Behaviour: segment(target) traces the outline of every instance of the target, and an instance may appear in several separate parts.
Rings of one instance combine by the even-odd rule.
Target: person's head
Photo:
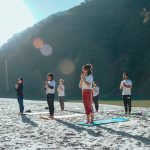
[[[128,79],[128,74],[127,73],[123,73],[123,79]]]
[[[62,79],[60,79],[59,82],[59,84],[64,84],[64,80]]]
[[[88,75],[92,74],[92,65],[91,64],[87,64],[82,67],[82,71],[83,73]]]
[[[17,80],[18,85],[19,84],[23,84],[23,78],[19,77]]]
[[[52,81],[54,78],[54,77],[52,73],[48,73],[47,78],[48,81]]]
[[[96,81],[94,81],[93,84],[94,87],[98,86],[97,85]]]

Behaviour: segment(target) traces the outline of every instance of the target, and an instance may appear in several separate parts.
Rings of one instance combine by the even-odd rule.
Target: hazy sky
[[[0,27],[0,46],[7,42],[7,40],[13,36],[14,34],[26,29],[27,28],[44,19],[50,15],[61,11],[67,10],[79,4],[85,0],[0,0],[0,16],[1,20]]]
[[[85,0],[23,0],[28,7],[31,11],[35,18],[36,23],[37,22],[45,18],[51,14],[61,11],[66,10],[70,8],[80,4],[80,3],[84,1]]]

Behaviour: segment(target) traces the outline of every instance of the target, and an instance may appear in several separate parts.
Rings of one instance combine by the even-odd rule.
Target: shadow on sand
[[[75,113],[84,114],[86,112],[81,112],[73,110],[64,110],[67,112],[71,112]]]
[[[120,131],[117,131],[111,128],[106,127],[102,126],[99,125],[99,127],[98,125],[96,129],[91,128],[93,129],[89,129],[89,127],[81,127],[72,123],[71,123],[61,120],[56,119],[56,121],[67,126],[69,128],[71,128],[75,130],[80,133],[83,131],[87,131],[87,133],[95,137],[103,136],[104,137],[101,133],[102,132],[97,130],[98,129],[103,129],[108,131],[109,133],[114,134],[120,135],[122,137],[132,138],[145,144],[148,145],[150,144],[150,140],[147,138],[140,136],[136,135],[132,135],[128,133]],[[95,131],[96,130],[96,133]]]
[[[37,124],[25,115],[22,115],[21,118],[22,122],[27,123],[33,126],[33,127],[37,127],[39,125]]]
[[[106,127],[102,126],[98,126],[99,129],[103,129],[108,131],[109,133],[114,134],[120,135],[122,137],[132,138],[145,144],[148,145],[150,144],[150,139],[140,136],[136,135],[132,135],[128,133],[121,131],[117,131],[111,128]]]
[[[102,132],[98,131],[100,132],[94,132],[94,130],[92,129],[90,129],[86,127],[84,128],[85,127],[81,127],[75,124],[68,122],[62,120],[56,119],[56,121],[68,127],[69,128],[73,129],[78,132],[81,133],[83,131],[87,131],[88,133],[89,134],[95,137],[103,136],[104,135],[100,134]]]

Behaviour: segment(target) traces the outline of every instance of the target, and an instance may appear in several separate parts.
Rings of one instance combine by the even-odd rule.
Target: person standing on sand
[[[61,79],[60,78],[59,83],[57,90],[59,99],[60,107],[63,112],[64,109],[64,102],[65,90],[64,81],[65,80]]]
[[[95,105],[96,112],[98,112],[99,106],[98,102],[99,96],[99,85],[98,87],[96,81],[94,81],[93,84],[93,101]]]
[[[23,78],[18,78],[17,83],[15,85],[15,89],[17,93],[17,97],[19,105],[20,110],[19,115],[22,115],[24,111],[23,97]]]
[[[131,93],[132,83],[130,79],[129,81],[128,74],[127,73],[123,73],[123,82],[122,80],[120,84],[120,88],[122,91],[122,98],[124,102],[125,112],[126,115],[128,111],[130,115],[131,111]]]
[[[93,80],[92,69],[92,65],[90,64],[86,64],[88,65],[84,65],[82,68],[82,72],[80,76],[80,81],[79,86],[82,90],[82,98],[86,114],[87,118],[87,122],[88,124],[93,123],[94,123],[94,117],[92,104],[93,100],[93,95],[92,86]]]
[[[49,109],[50,114],[50,118],[53,119],[54,119],[54,106],[55,92],[55,84],[56,84],[54,80],[54,77],[52,73],[49,73],[47,76],[47,81],[45,83],[45,88],[47,96],[47,101]]]

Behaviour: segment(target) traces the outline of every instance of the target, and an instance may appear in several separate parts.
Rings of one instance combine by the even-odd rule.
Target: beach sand
[[[82,121],[86,121],[86,117],[84,113],[83,103],[73,103],[65,102],[65,111],[60,111],[59,103],[55,101],[55,115],[58,118],[53,120],[39,119],[43,116],[48,116],[48,110],[44,109],[47,105],[46,101],[33,101],[25,100],[25,110],[31,110],[32,112],[37,114],[24,115],[20,116],[17,113],[19,109],[18,104],[16,99],[7,99],[1,98],[0,101],[0,150],[53,150],[51,149],[58,150],[150,150],[150,108],[132,108],[132,115],[124,115],[124,107],[120,106],[110,105],[100,105],[100,111],[97,113],[95,113],[95,120],[108,119],[112,118],[119,117],[129,118],[129,121],[117,123],[113,123],[90,127],[77,125]]]

